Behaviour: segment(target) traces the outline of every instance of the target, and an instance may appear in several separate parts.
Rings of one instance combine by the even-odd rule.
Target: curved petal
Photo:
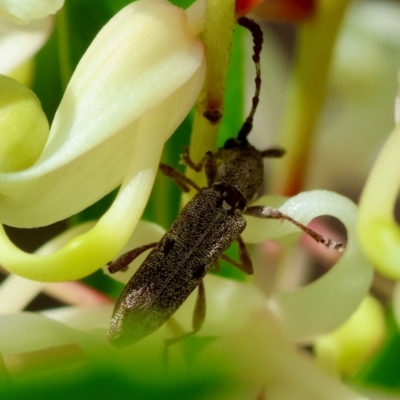
[[[26,24],[33,20],[41,19],[51,14],[54,14],[63,6],[64,0],[26,0],[22,1],[16,0],[0,0],[0,16],[19,24]]]
[[[16,313],[14,314],[0,316],[0,322],[3,326],[7,326],[7,329],[2,329],[0,333],[0,351],[4,354],[16,354],[34,351],[54,346],[62,346],[78,342],[86,336],[57,322],[40,315],[31,313]],[[29,340],[27,340],[27,332],[29,332]],[[88,341],[87,337],[85,340]]]
[[[196,89],[201,83],[204,77],[203,65],[204,56],[202,43],[190,33],[184,11],[163,0],[142,0],[127,6],[110,21],[97,36],[77,67],[54,119],[47,144],[39,160],[32,167],[18,173],[0,174],[0,213],[4,222],[10,225],[22,227],[42,226],[64,218],[78,212],[98,200],[120,184],[130,159],[137,156],[129,147],[133,146],[140,152],[135,143],[141,116],[157,106],[171,100],[171,96],[194,76],[198,80],[198,85],[189,86],[193,92],[181,91],[180,103],[172,108],[168,128],[154,140],[163,143],[188,111],[197,95]],[[100,169],[95,175],[93,168]]]
[[[193,102],[200,89],[204,75],[204,67],[201,67],[196,73],[182,88],[174,93],[168,100],[144,115],[140,120],[136,137],[134,141],[135,150],[119,193],[112,205],[92,230],[72,240],[57,253],[46,256],[37,256],[25,253],[16,247],[7,237],[2,227],[0,231],[0,263],[11,272],[30,279],[45,281],[60,281],[78,279],[92,273],[112,259],[128,240],[138,221],[146,204],[158,167],[164,140],[159,139],[167,137],[176,126],[179,120],[178,116],[182,117],[188,111],[188,104],[182,105],[182,96],[192,97]]]
[[[275,294],[271,303],[282,320],[285,331],[294,340],[305,340],[317,334],[328,332],[342,323],[353,313],[367,292],[371,283],[373,271],[371,265],[363,255],[356,238],[355,229],[357,213],[357,208],[351,201],[344,197],[334,193],[323,191],[312,191],[302,193],[291,198],[280,207],[281,211],[302,223],[307,224],[314,218],[321,215],[330,215],[339,219],[346,226],[348,237],[347,248],[342,256],[335,266],[322,277],[309,285],[290,292],[282,292]],[[258,220],[248,217],[248,226],[243,236],[246,242],[247,230],[254,232],[258,232],[258,241],[275,238],[297,232],[298,228],[288,222]],[[266,198],[257,200],[257,203],[266,204]]]
[[[10,74],[10,72],[33,56],[44,44],[52,32],[54,24],[54,18],[50,16],[40,20],[34,21],[24,26],[15,24],[4,19],[0,19],[0,52],[1,56],[0,61],[0,74]]]
[[[400,163],[397,150],[400,143],[400,126],[398,123],[387,139],[381,151],[367,180],[360,199],[360,214],[358,222],[358,233],[363,249],[378,271],[391,279],[400,280],[400,267],[399,263],[400,249],[400,228],[394,217],[394,209],[400,186],[400,180],[397,174],[392,172],[398,170]]]
[[[96,306],[66,307],[53,309],[42,311],[41,314],[50,319],[54,320],[71,328],[83,331],[90,331],[100,329],[104,331],[104,336],[105,338],[112,313],[113,305],[98,305]]]
[[[266,310],[252,314],[247,323],[243,327],[232,334],[217,340],[204,350],[201,357],[204,363],[210,363],[210,359],[220,362],[228,362],[231,371],[236,373],[240,379],[259,388],[264,388],[269,400],[291,399],[302,400],[369,400],[347,388],[344,384],[325,374],[314,365],[312,361],[298,353],[287,340],[275,316]]]
[[[45,284],[41,282],[29,280],[17,275],[10,275],[0,284],[0,314],[8,314],[21,311],[42,291]],[[38,249],[35,253],[37,255],[43,255],[50,254],[59,249],[69,242],[72,239],[86,232],[94,226],[96,222],[87,222],[71,228],[57,236]]]

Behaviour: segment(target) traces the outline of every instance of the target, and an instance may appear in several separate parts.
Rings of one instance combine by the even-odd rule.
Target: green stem
[[[60,66],[60,70],[61,82],[64,89],[66,88],[72,75],[72,71],[70,63],[70,56],[68,42],[68,25],[67,20],[66,9],[64,6],[57,14],[56,18],[56,22],[58,42],[58,51]]]
[[[314,130],[319,114],[324,102],[335,42],[346,7],[349,0],[319,0],[316,14],[312,19],[301,26],[298,36],[298,45],[293,75],[289,88],[289,93],[283,117],[283,124],[281,134],[280,143],[289,153],[276,165],[271,178],[274,192],[290,196],[299,192],[302,188],[308,166],[311,148],[314,137]]]
[[[206,76],[203,88],[196,103],[194,120],[190,146],[190,154],[193,161],[198,162],[202,159],[206,151],[214,151],[216,148],[216,142],[224,107],[223,101],[233,33],[236,22],[235,13],[235,0],[207,0],[206,8],[204,40],[207,63],[207,69]],[[206,185],[204,174],[199,174],[188,168],[186,171],[186,175],[202,186]],[[211,121],[204,115],[211,112],[216,116],[215,121]]]

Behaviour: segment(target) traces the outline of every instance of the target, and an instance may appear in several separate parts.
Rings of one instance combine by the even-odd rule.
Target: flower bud
[[[0,172],[10,172],[19,171],[29,167],[38,159],[46,143],[49,131],[49,124],[43,111],[39,100],[33,92],[18,82],[6,76],[0,75]]]

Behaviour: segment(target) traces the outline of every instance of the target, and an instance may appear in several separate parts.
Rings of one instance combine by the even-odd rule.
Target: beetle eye
[[[229,149],[237,148],[238,146],[238,144],[235,138],[231,138],[227,140],[226,141],[224,145],[224,149],[228,150]]]
[[[244,148],[249,145],[249,143],[246,138],[242,139],[234,138],[229,138],[224,144],[224,149],[227,150],[240,148]]]
[[[242,199],[240,199],[237,203],[236,207],[241,210],[244,210],[246,206],[246,202]]]

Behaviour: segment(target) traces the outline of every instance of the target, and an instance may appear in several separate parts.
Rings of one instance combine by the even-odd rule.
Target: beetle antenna
[[[237,23],[250,31],[252,35],[253,39],[253,54],[252,58],[255,64],[256,71],[255,84],[255,93],[252,100],[252,106],[249,114],[242,126],[237,136],[237,142],[247,142],[247,135],[251,132],[253,125],[253,119],[259,102],[260,90],[261,86],[260,65],[260,55],[262,48],[263,38],[263,34],[261,28],[254,20],[242,17],[237,20]]]

